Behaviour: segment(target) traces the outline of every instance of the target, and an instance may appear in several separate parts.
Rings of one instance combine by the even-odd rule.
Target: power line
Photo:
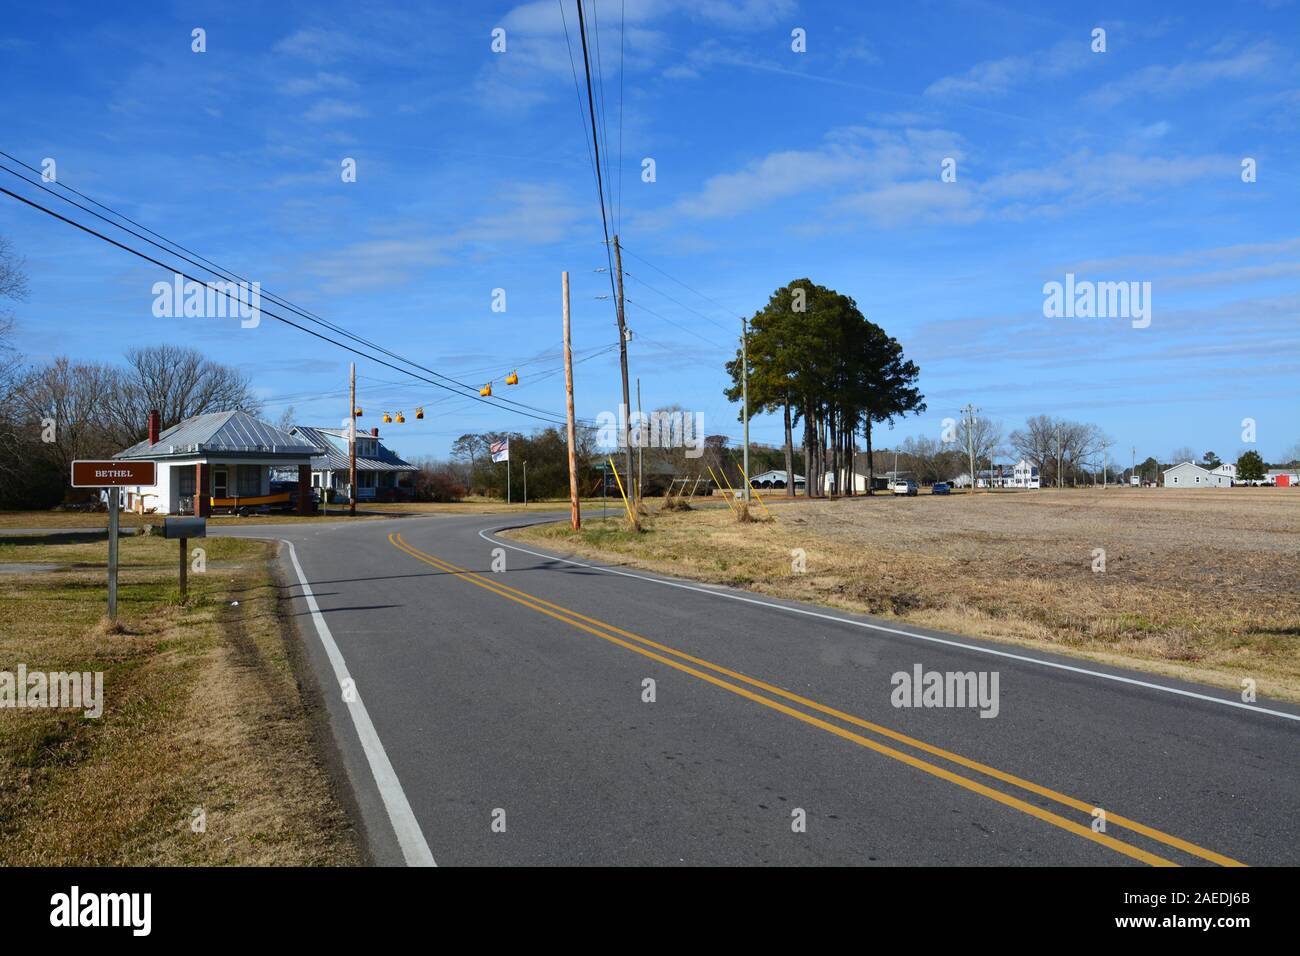
[[[62,188],[74,193],[125,221],[129,222],[188,255],[177,252],[144,235],[115,222],[87,207],[54,191],[42,183],[32,181],[6,166],[0,165],[0,169],[28,185],[34,186],[55,197],[161,250],[228,280],[248,282],[247,278],[222,267],[180,244],[164,236],[69,186],[59,184]],[[300,308],[274,293],[264,292],[266,298],[307,320],[406,364],[452,383],[471,392],[478,391],[475,386],[457,380],[406,358],[372,341],[357,335],[339,325]],[[175,270],[132,249],[37,204],[4,189],[8,194],[88,232],[174,272]],[[500,397],[500,402],[522,409],[528,409],[550,416],[559,417],[545,409]],[[0,155],[34,173],[40,172],[1,150]],[[319,335],[337,346],[342,344]],[[305,331],[310,331],[294,323],[288,323]],[[192,281],[200,281],[181,272]],[[405,373],[405,369],[396,369]]]
[[[592,86],[590,64],[586,36],[586,30],[582,7],[582,0],[576,0],[585,75],[587,86],[587,98],[593,144],[595,155],[595,165],[603,231],[610,272],[611,293],[617,298],[614,282],[612,255],[610,248],[610,239],[603,186],[603,180],[600,169],[599,139],[596,121],[596,114]]]
[[[729,348],[707,338],[701,335],[696,331],[669,318],[643,304],[637,300],[626,298],[625,301],[636,306],[640,309],[698,338],[711,346],[725,350]]]
[[[546,417],[518,409],[508,408],[479,396],[467,395],[433,379],[429,379],[322,334],[266,309],[260,309],[261,313],[273,319],[358,356],[368,359],[402,374],[425,381],[430,384],[461,396],[504,411],[510,411],[555,425],[563,424],[564,420],[556,416]],[[0,192],[129,253],[193,282],[207,286],[205,282],[89,227],[4,187],[0,186]],[[220,290],[225,297],[238,304],[238,300],[227,290]]]
[[[730,331],[718,321],[683,303],[642,279],[638,276],[625,270],[624,274],[647,288],[652,290],[671,302],[701,318],[725,332]]]
[[[734,318],[733,311],[709,296],[701,292],[635,253],[627,249],[626,245],[622,245],[622,250],[679,285],[704,299],[723,311],[730,318]]]

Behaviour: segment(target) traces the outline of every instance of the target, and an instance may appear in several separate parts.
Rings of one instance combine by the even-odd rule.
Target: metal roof
[[[312,469],[320,471],[350,470],[348,453],[338,448],[327,436],[346,438],[346,433],[340,430],[298,425],[293,427],[293,431],[320,449],[325,449],[325,454],[312,458]],[[357,457],[357,471],[413,471],[415,466],[402,459],[380,442],[377,436],[358,433],[357,440],[370,439],[375,440],[378,450],[378,458]]]
[[[319,453],[320,447],[301,440],[242,411],[225,411],[191,417],[161,432],[158,442],[151,445],[147,439],[115,455],[118,459],[151,459],[202,454],[239,454],[264,456],[283,455],[298,458]]]

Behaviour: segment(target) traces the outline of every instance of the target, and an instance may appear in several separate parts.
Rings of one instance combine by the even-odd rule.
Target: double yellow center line
[[[1154,866],[1177,866],[1173,861],[1113,837],[956,772],[814,715],[820,714],[899,743],[1090,816],[1096,805],[1080,800],[716,664],[543,599],[486,576],[456,566],[405,542],[397,532],[387,535],[393,546],[414,558],[525,607],[829,733],[1022,812],[1129,857]],[[1156,829],[1106,811],[1106,824],[1117,826],[1206,861],[1225,866],[1243,866],[1239,862]],[[792,707],[784,701],[794,703],[814,713]]]

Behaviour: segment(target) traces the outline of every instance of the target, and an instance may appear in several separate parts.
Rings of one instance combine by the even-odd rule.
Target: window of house
[[[261,466],[255,465],[239,465],[236,470],[237,484],[236,494],[241,497],[250,497],[259,495],[261,491]]]
[[[370,471],[358,471],[358,486],[364,488],[371,488],[375,486],[375,473]]]
[[[196,478],[195,468],[192,466],[179,468],[177,485],[178,489],[178,494],[184,496],[191,496],[195,494]]]

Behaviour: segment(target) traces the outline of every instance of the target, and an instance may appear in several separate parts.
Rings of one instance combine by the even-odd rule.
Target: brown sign
[[[77,460],[72,463],[72,487],[114,487],[156,484],[156,465],[155,461]]]

